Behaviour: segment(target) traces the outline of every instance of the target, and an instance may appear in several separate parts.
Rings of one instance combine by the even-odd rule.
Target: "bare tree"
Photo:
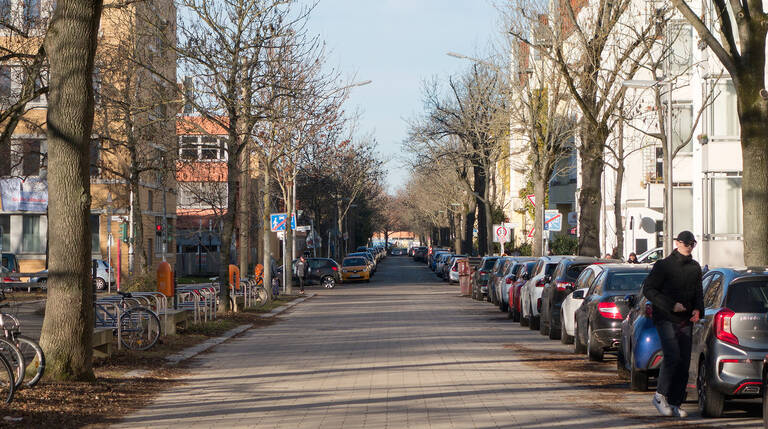
[[[93,312],[93,286],[91,282],[91,241],[89,223],[91,205],[89,172],[90,146],[94,109],[92,77],[102,5],[102,1],[59,0],[45,44],[45,50],[50,62],[50,87],[47,117],[47,136],[49,147],[48,179],[49,187],[49,287],[48,298],[40,342],[47,359],[47,374],[57,379],[93,380],[92,362]]]

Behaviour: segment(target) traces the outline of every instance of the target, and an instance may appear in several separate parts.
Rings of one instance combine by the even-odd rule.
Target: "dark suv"
[[[322,285],[327,288],[332,288],[338,283],[342,283],[340,271],[341,272],[339,264],[335,260],[328,258],[307,258],[308,267],[307,278],[307,285],[317,283]],[[296,260],[294,260],[292,264],[292,272],[294,272],[294,283],[298,281],[295,275],[295,268]]]
[[[488,287],[487,287],[491,272],[498,258],[495,256],[488,256],[483,258],[478,268],[473,277],[473,284],[472,297],[477,300],[483,300],[484,296],[488,294]]]
[[[705,314],[698,323],[694,324],[692,332],[692,350],[689,380],[695,380],[699,408],[703,415],[713,417],[721,416],[726,399],[743,399],[760,397],[761,391],[761,379],[764,359],[768,353],[768,269],[762,268],[746,270],[716,269],[708,272],[703,278]]]
[[[563,258],[556,267],[551,276],[545,277],[545,283],[541,298],[542,300],[540,320],[540,332],[544,335],[548,335],[550,339],[556,340],[560,338],[561,331],[560,326],[560,307],[563,301],[574,289],[574,285],[576,280],[583,270],[590,265],[595,264],[601,264],[609,262],[619,262],[609,260],[597,259],[593,257],[574,256]]]
[[[575,312],[575,349],[577,353],[586,351],[589,359],[595,361],[602,361],[605,350],[617,350],[621,336],[621,325],[623,320],[628,314],[629,310],[628,295],[639,295],[643,284],[651,269],[651,265],[639,264],[607,264],[602,266],[603,270],[591,285],[581,305]]]

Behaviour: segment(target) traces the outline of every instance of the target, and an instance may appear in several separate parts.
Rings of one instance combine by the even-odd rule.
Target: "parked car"
[[[520,322],[521,326],[528,326],[528,320],[521,317],[522,313],[521,300],[521,290],[524,285],[532,276],[538,262],[537,260],[533,260],[524,262],[515,280],[510,287],[509,292],[509,303],[508,307],[509,313],[508,317],[516,322]]]
[[[392,256],[406,256],[408,252],[407,251],[405,248],[393,248],[390,253],[391,253]]]
[[[756,398],[760,396],[762,383],[762,363],[768,352],[768,268],[744,270],[722,269],[711,270],[703,278],[705,312],[700,321],[692,326],[692,350],[689,383],[695,380],[699,408],[703,416],[716,417],[721,416],[726,400]]]
[[[435,271],[436,275],[441,278],[443,277],[444,273],[443,267],[453,255],[452,253],[441,253],[437,259],[437,261]]]
[[[107,261],[98,259],[93,259],[92,261],[94,268],[95,276],[93,280],[96,290],[101,291],[107,289],[107,281],[111,286],[116,281],[114,272],[111,269]]]
[[[451,250],[446,248],[430,247],[427,253],[427,262],[430,266],[433,271],[435,270],[435,258],[438,254],[443,253],[451,253]]]
[[[376,261],[372,254],[370,252],[364,251],[366,252],[354,252],[347,255],[348,256],[360,256],[364,257],[370,262],[371,266],[371,275],[374,275],[376,271],[377,266]]]
[[[2,267],[6,268],[10,272],[14,273],[15,272],[20,272],[20,268],[19,265],[18,260],[15,254],[11,253],[2,253]]]
[[[595,264],[589,266],[584,269],[574,283],[572,292],[566,297],[561,305],[560,312],[561,342],[564,344],[570,344],[574,343],[575,323],[574,317],[576,311],[580,306],[583,301],[585,293],[603,270],[603,265]]]
[[[450,267],[448,271],[447,280],[449,284],[458,283],[459,281],[459,270],[458,268],[460,260],[468,260],[468,257],[465,255],[457,255],[452,258],[450,263]]]
[[[563,257],[561,256],[547,256],[539,258],[535,269],[530,279],[522,286],[521,293],[521,303],[522,315],[521,317],[528,320],[528,324],[531,330],[539,330],[540,326],[541,296],[542,291],[548,277],[550,277],[557,265]]]
[[[663,247],[658,247],[647,251],[643,253],[637,257],[639,263],[643,264],[646,263],[653,263],[660,259],[664,257],[663,251]]]
[[[621,336],[617,354],[617,371],[620,378],[629,378],[631,391],[647,391],[650,377],[658,377],[663,355],[657,329],[652,319],[652,303],[643,297],[628,296],[629,311],[621,325]]]
[[[310,285],[316,283],[328,288],[333,288],[337,284],[342,282],[341,268],[335,260],[328,258],[306,258],[308,267],[307,272],[306,285]],[[292,270],[294,282],[298,281],[295,275],[295,265],[297,260],[292,260]]]
[[[508,312],[510,292],[509,291],[517,279],[525,263],[531,261],[535,261],[535,258],[525,257],[512,257],[512,262],[509,266],[503,278],[499,281],[497,289],[498,293],[498,302],[499,310],[503,312]]]
[[[353,256],[344,258],[341,265],[342,269],[342,281],[352,281],[361,280],[369,282],[371,277],[371,266],[365,258],[361,256]]]
[[[467,258],[467,255],[450,255],[445,261],[441,268],[442,272],[441,277],[444,281],[449,282],[450,280],[450,275],[451,271],[455,266],[457,275],[456,278],[458,283],[458,267],[455,262],[457,258]]]
[[[418,247],[413,250],[413,255],[414,261],[421,262],[426,262],[427,260],[426,255],[427,257],[427,248],[425,247]]]
[[[506,273],[509,267],[513,262],[510,257],[500,257],[497,261],[489,280],[488,287],[488,301],[496,305],[498,302],[498,295],[497,290],[499,283]]]
[[[452,252],[441,250],[432,254],[430,257],[429,261],[429,265],[431,270],[437,272],[437,264],[440,259],[442,259],[443,255],[448,254]]]
[[[550,339],[556,340],[560,338],[561,331],[560,324],[560,308],[565,297],[573,291],[574,282],[586,267],[593,264],[601,264],[611,262],[621,262],[612,260],[600,259],[592,257],[570,256],[565,256],[560,261],[555,268],[551,276],[546,277],[541,296],[540,333],[543,335],[548,335]]]
[[[606,350],[617,350],[621,336],[621,324],[629,309],[627,295],[639,295],[644,281],[651,269],[651,265],[645,264],[605,264],[603,270],[589,288],[581,305],[575,312],[575,352],[580,353],[586,352],[589,359],[593,361],[602,361]]]
[[[488,294],[488,283],[492,269],[498,259],[496,256],[488,256],[483,258],[477,270],[476,270],[472,279],[472,297],[477,300],[481,300]]]

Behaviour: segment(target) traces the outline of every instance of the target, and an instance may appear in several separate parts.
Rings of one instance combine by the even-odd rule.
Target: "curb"
[[[310,298],[311,298],[317,295],[315,293],[311,293],[302,298],[296,299],[282,306],[275,308],[271,312],[259,315],[260,318],[270,318],[280,314],[281,313],[300,303],[305,301]]]
[[[165,360],[171,365],[175,365],[183,361],[191,358],[251,328],[253,324],[246,324],[234,328],[226,332],[221,336],[209,339],[201,343],[181,351],[181,352],[166,356]],[[261,318],[271,318],[310,298],[314,297],[316,294],[313,293],[301,298],[294,300],[287,304],[273,309],[271,312],[260,315]]]

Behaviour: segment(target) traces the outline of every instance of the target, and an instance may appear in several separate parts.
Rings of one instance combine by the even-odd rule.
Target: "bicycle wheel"
[[[6,338],[0,338],[0,352],[6,359],[14,371],[15,390],[21,386],[24,377],[25,365],[24,357],[18,347]]]
[[[143,307],[134,307],[125,312],[120,318],[121,328],[121,340],[123,345],[127,348],[133,350],[146,350],[155,345],[160,335],[160,321],[156,314],[150,310]]]
[[[16,389],[15,385],[14,372],[12,366],[4,356],[0,353],[0,399],[5,398],[5,402],[8,404],[12,402]]]
[[[269,300],[269,295],[266,289],[262,287],[258,287],[251,290],[252,295],[252,307],[262,306],[266,304]]]
[[[24,376],[25,387],[34,387],[43,376],[45,368],[45,358],[42,348],[33,339],[18,334],[15,338],[16,345],[22,353],[26,366]]]

